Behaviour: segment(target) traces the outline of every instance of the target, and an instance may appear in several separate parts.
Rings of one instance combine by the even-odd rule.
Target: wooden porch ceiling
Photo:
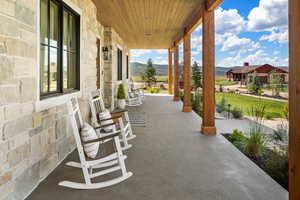
[[[219,4],[223,0],[93,0],[98,10],[98,20],[105,26],[113,27],[127,44],[130,49],[163,49],[172,47],[174,43],[181,40],[185,32],[194,29],[201,21],[202,11],[205,7],[205,5],[209,7],[208,9]]]

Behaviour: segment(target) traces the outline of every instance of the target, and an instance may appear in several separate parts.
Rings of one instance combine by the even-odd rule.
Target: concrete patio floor
[[[131,178],[117,185],[107,188],[95,190],[75,190],[61,187],[57,185],[60,180],[79,180],[83,181],[81,171],[64,165],[65,161],[78,159],[76,150],[45,179],[27,199],[32,200],[94,200],[98,199],[109,200],[203,200],[283,200],[288,199],[288,192],[274,181],[258,167],[240,152],[222,136],[204,136],[199,133],[201,119],[194,113],[181,113],[182,106],[180,102],[173,102],[171,96],[147,96],[145,104],[136,110],[146,113],[146,127],[133,127],[137,138],[131,142],[135,146],[126,152],[128,156],[126,162],[128,170],[134,174]],[[218,121],[217,125],[222,130],[227,126],[226,121]]]

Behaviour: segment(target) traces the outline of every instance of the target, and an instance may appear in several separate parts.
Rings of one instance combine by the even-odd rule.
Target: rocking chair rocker
[[[69,181],[63,181],[58,184],[61,186],[77,189],[97,189],[107,187],[121,182],[127,179],[132,176],[132,172],[128,172],[126,169],[125,163],[124,161],[127,157],[123,154],[120,143],[119,136],[121,132],[119,131],[115,131],[103,137],[83,142],[80,136],[81,129],[84,125],[82,117],[80,111],[77,99],[73,98],[68,104],[68,109],[70,113],[73,132],[77,146],[77,150],[79,155],[80,163],[76,162],[69,162],[65,165],[81,169],[84,175],[85,183],[81,183]],[[104,142],[110,139],[114,145],[114,152],[102,157],[90,158],[85,154],[84,149],[84,145],[88,144],[92,144],[99,143],[99,147],[103,146]],[[116,178],[109,180],[101,182],[96,183],[92,183],[92,179],[100,176],[114,172],[121,169],[122,175]],[[94,128],[99,130],[105,126]],[[98,171],[92,171],[98,169]]]

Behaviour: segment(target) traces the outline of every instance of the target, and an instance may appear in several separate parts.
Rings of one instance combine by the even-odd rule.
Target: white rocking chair
[[[105,107],[104,102],[102,98],[102,94],[100,90],[98,90],[91,93],[89,102],[91,110],[92,116],[92,125],[95,127],[102,125],[108,121],[115,120],[117,120],[121,131],[121,137],[120,141],[123,143],[122,148],[122,150],[126,150],[132,147],[132,145],[127,143],[129,142],[128,141],[135,138],[137,136],[133,134],[133,133],[129,118],[128,111],[127,110],[123,110],[114,112],[111,112],[110,115],[117,115],[113,117],[110,117],[112,116],[106,117],[101,116],[101,113],[106,112],[110,113],[109,112]],[[110,124],[112,125],[114,131],[116,129],[115,124]],[[122,115],[123,117],[124,115],[124,121],[123,119]],[[124,123],[125,120],[125,125]]]
[[[129,88],[129,93],[133,93],[134,95],[139,97],[143,103],[145,100],[145,98],[144,89],[140,88],[139,89],[135,89],[132,87]]]
[[[121,182],[127,179],[132,176],[132,172],[128,172],[126,169],[125,162],[126,156],[122,152],[120,143],[119,139],[120,131],[113,132],[97,139],[84,142],[81,139],[80,134],[80,130],[83,126],[83,122],[78,103],[77,99],[73,98],[68,104],[68,108],[70,113],[71,118],[71,122],[74,135],[77,146],[77,150],[79,155],[80,163],[76,162],[69,162],[65,165],[81,169],[84,175],[85,183],[81,183],[69,181],[63,181],[58,184],[61,186],[77,189],[97,189],[107,187]],[[103,157],[91,159],[86,156],[84,152],[83,145],[98,142],[100,142],[100,147],[103,146],[103,142],[107,140],[112,140],[114,147],[115,151]],[[92,179],[106,174],[114,172],[121,169],[122,175],[116,178],[109,180],[101,182],[96,183],[92,183]],[[96,168],[98,171],[93,172]],[[96,129],[102,128],[101,126]]]
[[[143,100],[141,95],[139,95],[141,94],[134,91],[130,91],[132,90],[130,89],[127,90],[127,96],[126,94],[127,98],[126,105],[130,107],[132,107],[139,106],[143,104]]]

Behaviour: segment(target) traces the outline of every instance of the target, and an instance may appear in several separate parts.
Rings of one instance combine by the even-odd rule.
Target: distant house
[[[273,66],[268,64],[260,65],[249,65],[249,63],[244,63],[244,66],[234,69],[229,70],[226,74],[229,81],[239,81],[242,85],[246,85],[252,81],[252,76],[255,72],[259,80],[260,84],[266,84],[270,83],[270,75],[274,73],[279,74],[280,74],[284,83],[288,83],[288,72],[282,69]]]

